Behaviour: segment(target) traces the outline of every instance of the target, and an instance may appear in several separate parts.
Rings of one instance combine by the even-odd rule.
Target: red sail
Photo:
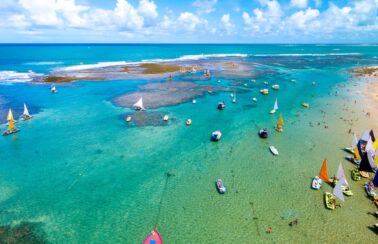
[[[163,242],[161,238],[160,234],[156,228],[151,232],[150,232],[146,238],[144,239],[143,244],[162,244]]]
[[[325,181],[325,182],[329,182],[329,178],[327,170],[327,160],[325,159],[323,163],[322,167],[320,171],[319,178]]]

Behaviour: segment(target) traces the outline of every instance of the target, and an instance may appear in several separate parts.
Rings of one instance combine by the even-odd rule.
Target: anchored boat
[[[261,129],[258,133],[258,135],[261,136],[259,137],[264,139],[268,138],[268,132],[267,128],[263,128],[265,129]]]
[[[50,90],[52,94],[53,93],[57,93],[58,91],[55,85],[53,85]]]
[[[216,182],[216,184],[218,191],[220,194],[224,194],[226,191],[226,187],[224,185],[222,180],[220,179],[219,178]]]
[[[211,137],[211,141],[219,141],[222,135],[222,134],[220,130],[215,130],[217,131],[212,132]]]
[[[284,124],[282,116],[282,115],[281,113],[277,124],[275,129],[276,129],[277,132],[283,132],[283,128],[282,127]]]
[[[278,110],[278,102],[276,98],[273,109],[268,113],[273,114],[277,111],[275,110]]]
[[[273,146],[269,146],[269,148],[271,152],[274,156],[278,156],[279,154],[278,150],[276,150],[278,149]]]
[[[312,189],[319,190],[321,187],[322,180],[317,176],[313,178],[311,186]]]
[[[141,97],[133,106],[135,110],[145,110],[144,106],[143,105],[143,98]]]
[[[15,127],[14,121],[13,117],[9,120],[7,130],[2,133],[3,136],[5,136],[13,134],[18,132],[19,130],[19,129]]]
[[[32,118],[32,117],[29,113],[29,112],[25,103],[24,104],[24,111],[22,116],[22,120],[28,120]]]

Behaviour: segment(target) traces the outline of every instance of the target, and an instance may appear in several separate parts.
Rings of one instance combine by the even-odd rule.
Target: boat
[[[163,242],[160,234],[157,229],[158,228],[154,228],[154,230],[149,233],[145,239],[144,238],[143,244],[162,244]]]
[[[236,103],[237,99],[236,101],[236,91],[234,91],[234,95],[233,98],[232,103]]]
[[[284,124],[282,116],[282,115],[281,113],[277,124],[275,128],[277,132],[283,132],[283,128],[282,127]]]
[[[186,124],[188,126],[190,126],[192,124],[192,120],[191,119],[187,119]]]
[[[194,98],[192,101],[193,104],[196,104],[196,100]]]
[[[261,136],[259,137],[264,139],[268,138],[268,132],[267,128],[265,128],[261,129],[258,133],[258,135]]]
[[[126,118],[126,122],[131,122],[132,121],[132,117],[131,116],[127,116]]]
[[[354,181],[358,181],[362,178],[361,177],[359,173],[358,169],[355,169],[351,171],[351,177]]]
[[[169,120],[169,116],[168,115],[164,115],[163,120],[164,121],[168,121]]]
[[[345,147],[344,150],[345,151],[353,155],[355,154],[355,150],[358,144],[358,140],[355,132],[354,135],[352,139],[352,144],[351,142],[352,147]]]
[[[372,182],[368,183],[366,182],[364,186],[365,189],[369,197],[371,197],[375,198],[377,195],[377,194],[374,189],[374,184]]]
[[[2,135],[5,136],[13,134],[19,132],[19,129],[15,127],[14,120],[12,117],[11,120],[9,120],[8,126],[6,131],[3,132]]]
[[[321,187],[322,180],[317,176],[315,176],[312,181],[311,188],[317,190],[319,190]]]
[[[344,195],[348,196],[352,196],[353,194],[354,193],[350,190],[349,186],[343,185],[342,184],[341,188]]]
[[[29,113],[29,112],[25,103],[24,104],[24,111],[22,116],[22,120],[28,120],[32,118],[32,117]]]
[[[230,93],[230,97],[234,97],[234,93]]]
[[[349,147],[345,147],[343,150],[346,152],[351,153],[349,154],[354,154],[354,150],[353,149]]]
[[[253,102],[257,102],[257,98],[255,97],[253,97],[252,100]]]
[[[309,108],[310,107],[308,103],[302,103],[302,106],[306,108]]]
[[[328,175],[327,166],[327,161],[326,158],[323,162],[319,175],[319,178],[324,181],[326,182],[330,182],[330,179]]]
[[[266,85],[270,84],[267,82],[269,81],[267,81],[262,82]]]
[[[314,81],[311,83],[314,87],[316,84],[316,82]]]
[[[361,161],[356,159],[355,157],[349,155],[345,157],[346,159],[355,164],[359,166],[361,162]]]
[[[276,98],[273,109],[268,113],[273,114],[277,111],[275,110],[278,110],[278,103]]]
[[[221,83],[221,80],[218,80],[218,83]]]
[[[269,90],[267,89],[262,89],[261,88],[260,93],[264,95],[268,95],[269,94]]]
[[[55,85],[53,85],[50,90],[52,94],[53,93],[57,93],[58,91]]]
[[[272,84],[272,89],[275,90],[279,90],[279,88],[280,88],[278,84],[274,84],[273,86]]]
[[[326,192],[325,195],[325,204],[328,209],[334,210],[336,205],[336,200],[333,194],[328,192]]]
[[[213,91],[211,90],[206,91],[210,94],[213,94]]]
[[[373,225],[375,226],[374,227],[378,229],[378,223],[377,223]]]
[[[219,102],[217,108],[219,110],[224,110],[225,108],[225,103],[223,102]]]
[[[220,194],[224,194],[226,191],[226,187],[224,185],[222,180],[221,179],[217,179],[216,184],[216,188],[217,186],[218,191]]]
[[[219,141],[222,135],[222,134],[220,130],[215,130],[217,131],[212,132],[211,137],[211,141]]]
[[[143,98],[141,97],[133,106],[135,110],[141,110],[139,111],[145,110],[144,106],[143,105]]]
[[[8,121],[13,120],[14,122],[14,119],[13,114],[11,109],[9,109],[7,116],[7,121],[10,122]]]
[[[251,82],[253,82],[253,83],[257,81],[254,79],[252,79]]]
[[[360,176],[364,178],[369,178],[369,173],[365,171],[359,171]]]
[[[278,149],[273,146],[269,146],[269,148],[271,152],[274,156],[278,156],[279,154],[278,150],[276,150]]]

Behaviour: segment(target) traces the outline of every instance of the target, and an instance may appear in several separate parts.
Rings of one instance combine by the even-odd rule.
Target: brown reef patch
[[[47,240],[45,238],[45,233],[41,229],[41,223],[22,222],[16,226],[5,225],[7,226],[0,226],[0,243],[13,244],[19,243],[26,244],[40,244],[47,243]]]

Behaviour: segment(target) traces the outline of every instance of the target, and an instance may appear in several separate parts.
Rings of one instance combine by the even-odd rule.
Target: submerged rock
[[[45,234],[41,228],[41,223],[22,222],[18,225],[14,226],[8,225],[4,226],[0,226],[0,243],[7,243],[11,244],[12,243],[33,244],[37,244],[48,243],[45,238]]]

